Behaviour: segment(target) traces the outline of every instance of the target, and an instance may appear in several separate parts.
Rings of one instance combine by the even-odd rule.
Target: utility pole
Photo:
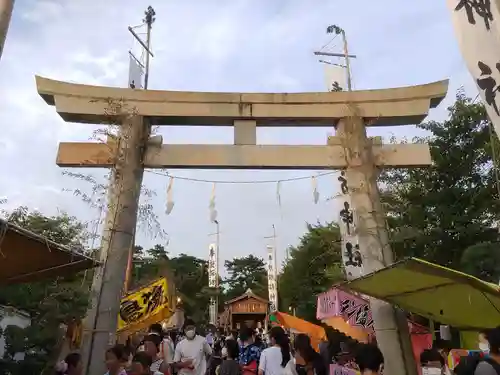
[[[267,263],[268,273],[268,283],[269,301],[271,302],[271,306],[278,312],[278,297],[279,291],[278,291],[277,268],[277,256],[276,258],[277,250],[277,238],[275,224],[272,225],[273,231],[272,236],[265,236],[264,239],[272,239],[272,245],[267,245],[268,255]]]
[[[273,234],[270,236],[265,236],[264,239],[272,239],[272,242],[275,249],[277,249],[277,240],[276,229],[274,224],[272,224]]]
[[[219,259],[220,237],[220,225],[218,220],[213,220],[216,225],[216,260],[215,264],[216,268],[216,278],[215,283],[217,292],[219,291]],[[214,321],[217,321],[218,312],[219,300],[219,296],[217,293],[216,297],[215,302],[215,308],[214,308],[216,316]]]
[[[130,113],[124,113],[119,116],[121,122],[118,137],[116,144],[115,167],[111,174],[108,208],[100,253],[101,267],[96,270],[92,287],[92,302],[84,324],[82,351],[82,359],[85,375],[99,375],[105,373],[105,366],[102,358],[107,349],[116,342],[117,321],[120,307],[120,302],[126,278],[127,266],[130,254],[133,250],[139,200],[144,170],[143,159],[148,143],[150,132],[150,124],[144,117]],[[149,40],[151,27],[154,20],[154,8],[148,7],[145,19],[148,29],[148,39],[145,46],[150,46]],[[149,64],[144,75],[148,76]],[[150,52],[148,47],[147,52],[149,57]]]
[[[277,260],[276,261],[277,244],[277,238],[276,229],[274,224],[272,224],[273,234],[270,236],[265,236],[264,239],[272,239],[272,245],[274,249],[274,255],[275,253],[274,260],[274,266],[276,270]],[[288,248],[287,251],[288,253]]]
[[[9,27],[14,6],[15,0],[0,0],[0,59],[1,59],[6,39]]]
[[[145,75],[144,86],[145,89],[148,89],[149,76],[150,62],[150,55],[152,55],[150,51],[151,47],[151,34],[152,24],[154,23],[156,14],[154,9],[149,5],[145,13],[145,17],[144,21],[147,26],[147,35],[146,46],[147,46]]]
[[[340,29],[343,41],[343,46],[344,56],[346,68],[347,77],[348,91],[352,91],[352,81],[350,65],[350,59],[348,51],[348,45],[346,36],[345,31],[342,29]]]
[[[357,226],[350,229],[357,237],[357,244],[353,244],[348,250],[344,239],[342,251],[347,254],[351,251],[348,259],[352,262],[352,246],[353,245],[357,245],[362,258],[362,265],[364,273],[370,273],[389,265],[394,262],[387,231],[385,217],[381,203],[377,182],[378,173],[372,151],[372,141],[367,138],[364,119],[357,115],[357,110],[353,104],[347,103],[354,115],[340,120],[337,125],[337,135],[340,139],[344,147],[347,167],[345,171],[346,187],[352,205],[350,214],[352,219],[355,212],[356,220],[347,221],[346,225]],[[391,375],[405,374],[416,375],[416,368],[405,314],[391,305],[375,299],[369,299],[374,323],[377,342],[385,358],[384,373]],[[348,91],[352,91],[352,81],[347,40],[345,31],[334,24],[328,28],[326,32],[340,34],[343,40],[343,51],[346,71]],[[351,235],[348,228],[342,232],[343,237]],[[349,280],[358,277],[346,272]],[[346,269],[348,264],[344,261]],[[352,242],[354,237],[349,237]]]

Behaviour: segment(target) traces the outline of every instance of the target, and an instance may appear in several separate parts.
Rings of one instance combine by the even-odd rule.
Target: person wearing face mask
[[[196,334],[196,326],[193,320],[189,319],[186,319],[184,325],[184,330],[185,338],[179,342],[175,349],[174,360],[174,365],[179,371],[179,375],[205,375],[206,370],[207,368],[206,357],[212,355],[212,350],[204,337]]]
[[[487,332],[485,331],[481,331],[478,336],[478,342],[479,350],[481,350],[483,352],[488,353],[490,349],[489,344],[487,338]]]
[[[459,364],[455,367],[454,371],[456,375],[500,375],[500,327],[498,327],[483,333],[483,339],[485,338],[489,345],[489,352],[473,352],[469,354],[469,356],[461,358]],[[486,349],[486,345],[482,347]]]

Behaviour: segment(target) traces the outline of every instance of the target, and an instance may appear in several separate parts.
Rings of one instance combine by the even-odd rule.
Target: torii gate
[[[122,124],[120,143],[113,139],[106,144],[94,143],[60,143],[56,163],[62,167],[84,167],[107,168],[115,166],[116,172],[108,215],[107,233],[103,236],[102,256],[105,260],[102,272],[94,282],[95,297],[91,321],[84,351],[96,346],[103,351],[115,331],[121,290],[124,282],[128,250],[132,244],[142,177],[144,168],[171,168],[292,169],[343,169],[348,179],[352,205],[357,214],[360,258],[356,262],[355,267],[363,266],[364,272],[371,272],[393,263],[376,181],[378,168],[408,168],[428,166],[432,163],[428,146],[424,144],[383,145],[379,139],[367,139],[365,126],[418,124],[427,116],[429,109],[437,106],[446,95],[448,80],[418,86],[368,91],[302,93],[223,93],[140,90],[82,85],[36,77],[38,92],[49,105],[53,105],[64,121],[84,123],[108,123],[110,117],[125,118]],[[150,125],[234,126],[234,145],[149,145],[148,141]],[[378,342],[386,358],[385,372],[389,374],[416,373],[407,362],[400,343],[409,341],[409,337],[401,333],[392,307],[380,301],[372,301],[371,305]],[[303,127],[337,127],[337,135],[325,140],[326,145],[256,145],[256,130],[257,126],[278,127],[288,126]],[[131,115],[123,117],[109,111],[110,99],[120,101],[133,110]],[[347,246],[343,257],[352,263],[352,252]],[[91,366],[96,372],[102,362],[100,358]]]

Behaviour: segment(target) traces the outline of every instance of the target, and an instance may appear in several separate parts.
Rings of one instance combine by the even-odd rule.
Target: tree
[[[181,298],[186,315],[191,317],[198,322],[207,321],[208,317],[209,294],[203,293],[204,289],[208,287],[208,278],[207,261],[196,257],[184,254],[180,254],[179,256],[171,258],[168,262],[170,268],[174,275],[174,279],[177,290]]]
[[[148,250],[147,251],[148,256],[154,259],[159,260],[163,259],[166,260],[168,259],[168,251],[166,251],[164,246],[157,243],[154,247]]]
[[[316,322],[316,312],[317,294],[324,292],[331,288],[335,283],[344,279],[342,270],[341,239],[338,224],[330,223],[323,225],[319,224],[313,225],[308,224],[306,233],[301,237],[298,246],[289,248],[290,258],[285,264],[278,281],[281,310],[286,311],[290,307],[295,308],[296,314],[302,318],[312,322]]]
[[[165,276],[165,273],[168,268],[168,260],[169,262],[168,252],[163,245],[157,244],[145,251],[142,246],[136,245],[134,248],[133,258],[132,281],[131,289],[135,289],[145,285],[158,278]]]
[[[499,283],[500,273],[500,249],[497,243],[478,243],[465,249],[462,255],[461,262],[461,269],[465,272],[474,275],[483,280],[497,284]]]
[[[0,288],[0,304],[13,306],[29,314],[31,319],[31,326],[25,329],[10,326],[5,329],[6,345],[6,351],[3,365],[0,372],[13,374],[38,375],[44,370],[52,371],[53,359],[57,353],[59,339],[60,325],[69,323],[75,319],[81,319],[85,314],[89,300],[88,289],[90,278],[83,280],[83,273],[62,278],[58,277],[47,281],[8,286]],[[64,214],[48,217],[36,212],[31,212],[25,207],[20,207],[10,214],[8,218],[11,222],[31,231],[42,235],[60,244],[83,248],[83,242],[86,237],[84,225],[75,218]],[[17,351],[26,353],[24,360],[19,362],[14,361],[14,355]]]
[[[434,165],[428,168],[416,169],[397,169],[383,173],[380,177],[382,198],[384,203],[392,239],[392,245],[397,257],[416,256],[446,266],[461,270],[474,272],[476,276],[484,276],[477,266],[465,267],[464,259],[473,260],[471,247],[481,244],[493,244],[499,241],[499,233],[495,227],[500,207],[496,188],[495,169],[493,165],[492,145],[499,151],[498,139],[493,133],[483,104],[474,102],[459,91],[455,102],[449,109],[449,118],[443,121],[430,121],[419,126],[432,134],[428,137],[416,141],[428,141]],[[498,275],[489,275],[498,280]]]
[[[228,300],[239,296],[245,293],[250,288],[255,294],[264,298],[268,298],[267,276],[267,272],[264,260],[253,255],[248,255],[247,257],[235,258],[231,261],[225,260],[225,266],[229,276],[222,282],[227,286],[226,297]]]

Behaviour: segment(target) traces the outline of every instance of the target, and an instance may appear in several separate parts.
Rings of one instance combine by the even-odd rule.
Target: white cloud
[[[322,69],[311,52],[326,41],[325,28],[335,22],[346,28],[352,50],[359,58],[353,62],[356,88],[379,88],[421,83],[453,76],[452,89],[468,81],[454,38],[444,1],[422,0],[412,5],[398,0],[342,2],[335,1],[313,5],[304,1],[230,0],[174,0],[153,2],[157,15],[153,30],[152,44],[155,56],[151,63],[151,88],[162,89],[213,91],[324,91]],[[100,85],[125,86],[127,79],[128,50],[135,45],[127,27],[139,24],[149,1],[108,0],[91,3],[87,0],[28,0],[17,3],[0,70],[0,124],[3,136],[0,142],[0,167],[9,178],[0,179],[0,196],[8,196],[10,207],[23,204],[53,214],[60,208],[87,220],[96,213],[68,193],[61,193],[62,188],[73,187],[89,188],[76,181],[63,177],[55,162],[58,141],[87,140],[95,127],[88,125],[66,124],[37,95],[34,80],[35,74],[72,82]],[[217,201],[221,224],[221,250],[223,258],[251,253],[265,255],[265,239],[274,223],[278,229],[280,247],[295,243],[303,231],[305,221],[334,220],[337,215],[331,203],[312,204],[310,180],[282,185],[283,218],[277,208],[274,184],[248,185],[223,185],[218,188]],[[210,239],[206,235],[214,230],[208,220],[208,202],[211,185],[177,181],[174,188],[176,207],[168,218],[164,214],[166,179],[146,172],[145,184],[159,193],[154,202],[165,229],[171,234],[171,250],[205,257]],[[174,174],[211,179],[275,179],[304,174],[291,171],[262,172],[236,171],[174,171]],[[261,130],[262,139],[268,142],[300,143],[323,143],[329,130],[284,130]],[[170,128],[161,130],[165,140],[217,143],[230,139],[227,132],[217,129],[180,131]],[[333,195],[335,188],[330,177],[318,180],[320,193],[325,196]],[[418,28],[412,21],[418,13]]]

